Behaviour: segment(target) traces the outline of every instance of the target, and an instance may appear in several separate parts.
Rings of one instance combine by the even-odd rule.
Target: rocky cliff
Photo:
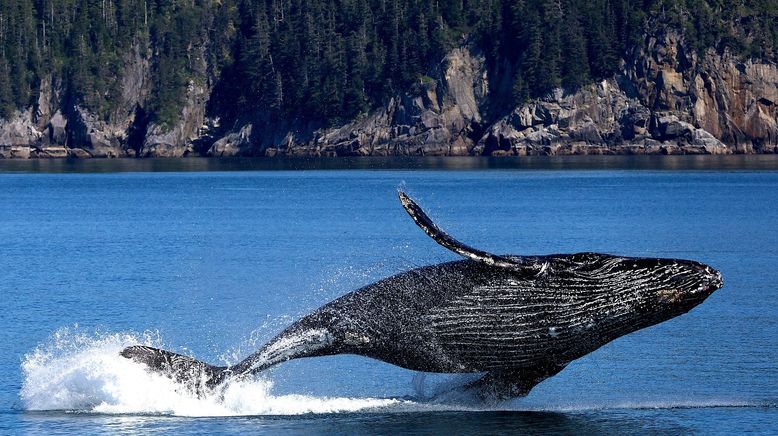
[[[37,105],[23,112],[17,112],[12,118],[0,121],[0,158],[52,158],[71,157],[75,158],[158,157],[183,157],[193,152],[193,145],[200,137],[205,118],[205,108],[210,92],[206,75],[206,63],[201,48],[193,57],[193,61],[198,67],[198,80],[192,80],[188,85],[179,114],[171,125],[158,125],[147,122],[146,109],[149,95],[152,91],[151,74],[152,54],[147,47],[134,46],[125,57],[120,92],[108,117],[101,117],[75,102],[64,99],[61,85],[56,78],[46,77],[41,80]]]
[[[493,124],[474,149],[474,153],[482,154],[679,154],[774,153],[778,151],[778,65],[742,61],[728,53],[719,54],[711,49],[701,55],[685,48],[683,37],[673,30],[663,29],[647,37],[644,46],[635,49],[622,63],[621,71],[613,77],[570,94],[559,90],[545,98],[519,107]]]
[[[491,78],[484,55],[470,44],[453,50],[433,69],[405,92],[392,97],[386,105],[340,127],[325,127],[261,115],[244,117],[228,126],[221,126],[218,114],[206,113],[213,83],[203,52],[194,55],[199,79],[190,82],[177,120],[169,125],[148,124],[145,107],[151,87],[149,81],[150,51],[137,46],[127,56],[120,101],[107,121],[79,106],[63,100],[57,78],[43,78],[36,105],[0,123],[0,158],[88,157],[273,156],[456,155],[611,154],[682,154],[778,153],[778,65],[741,60],[727,52],[719,53],[711,49],[703,53],[687,49],[682,33],[662,27],[647,35],[643,43],[626,54],[616,75],[573,91],[557,90],[503,114],[491,110],[507,98],[488,84]]]
[[[488,99],[488,79],[483,56],[475,49],[459,48],[450,52],[436,69],[413,85],[407,93],[393,97],[386,106],[363,118],[336,128],[307,131],[303,127],[278,133],[278,128],[257,128],[251,124],[244,125],[218,140],[207,150],[207,154],[213,156],[257,155],[330,156],[447,155],[468,155],[475,147],[474,134],[483,120],[483,111]]]

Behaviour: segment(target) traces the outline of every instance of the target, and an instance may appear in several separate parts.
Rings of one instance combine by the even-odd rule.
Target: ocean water
[[[297,171],[275,161],[124,161],[0,163],[0,372],[0,434],[299,433],[436,434],[555,433],[778,433],[778,160],[774,157],[730,158],[621,158],[476,161],[342,161],[338,164],[305,161]],[[231,385],[222,397],[197,398],[117,354],[126,345],[144,343],[187,353],[212,363],[227,364],[239,361],[298,317],[343,294],[378,279],[416,266],[457,259],[424,235],[405,214],[397,198],[397,188],[408,190],[441,226],[466,243],[492,252],[522,254],[598,251],[637,256],[681,257],[703,261],[721,270],[726,285],[691,313],[617,340],[578,360],[523,398],[489,405],[450,394],[469,377],[417,373],[355,355],[289,361],[254,379]]]

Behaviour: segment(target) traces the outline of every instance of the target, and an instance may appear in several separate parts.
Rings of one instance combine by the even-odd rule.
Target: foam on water
[[[140,335],[127,333],[92,335],[74,333],[71,329],[61,329],[54,334],[48,342],[27,355],[22,363],[23,379],[21,397],[27,411],[60,410],[118,414],[165,414],[183,416],[284,415],[315,413],[353,412],[399,405],[404,401],[395,399],[314,397],[302,395],[272,395],[272,380],[260,378],[230,383],[220,396],[216,394],[199,398],[189,390],[161,375],[147,371],[143,365],[121,357],[118,353],[126,346],[138,344],[161,347],[161,340],[153,334]]]
[[[20,396],[27,411],[69,411],[114,414],[153,414],[183,416],[222,416],[293,415],[315,413],[376,412],[485,411],[496,410],[574,412],[609,409],[648,409],[773,406],[754,402],[720,399],[692,400],[688,399],[629,401],[620,400],[599,402],[580,399],[569,402],[559,398],[550,399],[541,394],[496,404],[483,404],[468,393],[456,388],[473,379],[473,375],[419,375],[414,382],[414,399],[377,398],[318,397],[307,395],[276,395],[272,394],[273,382],[267,376],[232,382],[221,392],[201,397],[164,376],[148,371],[145,366],[122,357],[118,354],[125,346],[141,344],[163,348],[163,342],[156,333],[83,334],[76,329],[63,328],[54,333],[47,342],[26,355],[22,363],[23,383]]]

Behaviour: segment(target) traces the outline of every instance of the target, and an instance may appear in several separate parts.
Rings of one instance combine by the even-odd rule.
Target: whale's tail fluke
[[[316,327],[302,327],[302,319],[288,328],[243,361],[229,367],[211,365],[191,357],[152,347],[139,345],[127,347],[119,353],[126,358],[145,365],[153,371],[164,375],[190,388],[199,395],[215,388],[229,379],[249,376],[265,370],[275,365],[292,359],[337,354],[333,347],[334,337],[326,328]]]
[[[165,375],[180,383],[187,385],[199,394],[208,389],[212,389],[227,379],[232,373],[228,367],[218,367],[198,360],[191,357],[164,350],[146,346],[130,346],[119,352],[123,357],[146,365],[154,371]]]

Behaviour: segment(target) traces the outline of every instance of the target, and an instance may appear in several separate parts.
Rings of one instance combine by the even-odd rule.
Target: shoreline
[[[360,153],[336,153],[325,149],[308,147],[296,147],[288,149],[268,148],[261,154],[223,155],[204,155],[197,153],[167,156],[143,156],[130,149],[108,153],[94,154],[84,148],[59,146],[49,147],[35,147],[11,145],[0,145],[0,160],[97,159],[181,159],[194,158],[217,159],[252,158],[286,159],[315,158],[329,159],[334,158],[414,158],[431,157],[454,158],[477,158],[577,156],[690,156],[733,155],[769,155],[778,154],[778,146],[747,150],[737,147],[716,148],[672,143],[662,143],[654,145],[635,144],[615,145],[600,145],[574,143],[570,144],[497,149],[481,154],[468,154],[445,152],[445,149],[437,148],[438,152],[429,152],[427,149],[396,145],[392,150],[386,148],[377,153],[366,154]]]
[[[499,157],[477,156],[323,157],[200,157],[164,158],[96,158],[88,159],[66,158],[34,159],[0,159],[0,173],[104,173],[127,172],[229,172],[248,171],[391,170],[407,171],[422,170],[460,171],[477,170],[534,170],[538,171],[575,170],[632,170],[665,171],[681,170],[698,171],[742,170],[751,171],[778,171],[778,154],[731,154],[727,155],[573,155],[551,156],[503,156]]]

